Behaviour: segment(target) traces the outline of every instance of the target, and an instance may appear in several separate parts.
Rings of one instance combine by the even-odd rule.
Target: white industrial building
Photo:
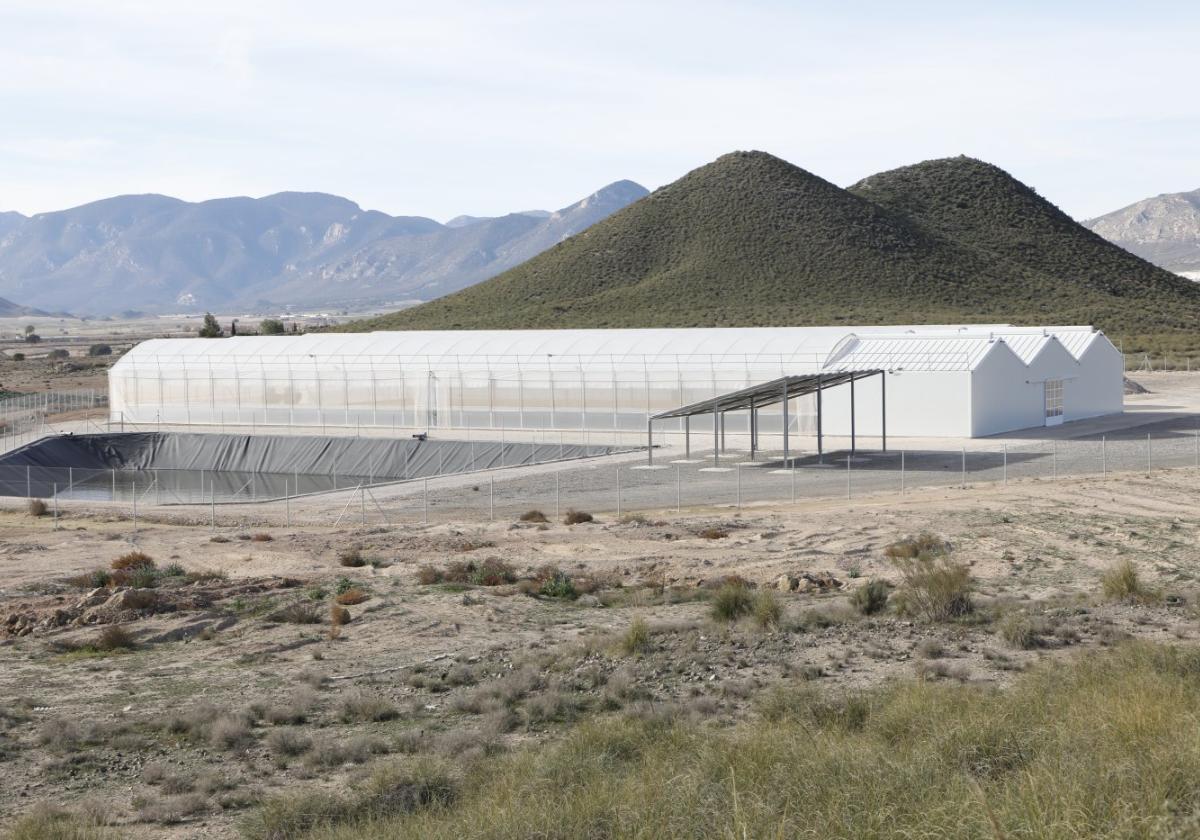
[[[408,331],[268,337],[150,340],[137,345],[114,365],[109,376],[112,420],[132,424],[250,425],[427,431],[450,437],[468,430],[479,438],[509,430],[644,434],[652,420],[654,435],[678,433],[687,425],[696,444],[722,424],[726,433],[745,433],[755,414],[758,434],[816,435],[868,435],[975,437],[1122,412],[1122,356],[1100,331],[1084,326],[1028,327],[971,325],[938,326],[466,331]],[[741,392],[744,398],[721,402],[723,397]]]

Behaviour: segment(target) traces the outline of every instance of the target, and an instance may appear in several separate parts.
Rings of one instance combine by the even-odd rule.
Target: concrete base
[[[705,468],[701,468],[697,471],[701,472],[718,473],[723,473],[732,472],[734,468],[724,467],[707,467]]]
[[[631,467],[634,470],[664,470],[669,469],[669,466],[657,464],[652,465],[648,464],[644,464]]]

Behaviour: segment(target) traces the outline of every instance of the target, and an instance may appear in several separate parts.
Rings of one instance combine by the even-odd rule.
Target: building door
[[[1064,385],[1063,380],[1045,380],[1044,387],[1045,426],[1059,426],[1063,421],[1063,393]]]

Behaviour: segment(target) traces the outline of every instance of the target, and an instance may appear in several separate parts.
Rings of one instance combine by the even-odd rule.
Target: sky
[[[404,0],[208,0],[202,4],[154,0],[6,0],[0,6],[0,208],[29,214],[70,207],[115,194],[155,192],[191,200],[302,189],[343,195],[372,210],[437,218],[563,207],[612,181],[628,178],[654,189],[733,149],[763,149],[845,187],[868,174],[926,159],[966,154],[1000,165],[1078,219],[1099,215],[1153,194],[1200,189],[1200,111],[1195,54],[1200,28],[1200,2],[970,2],[622,2],[408,2]]]

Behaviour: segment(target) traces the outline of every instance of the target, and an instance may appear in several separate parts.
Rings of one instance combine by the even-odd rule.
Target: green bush
[[[868,581],[863,585],[854,590],[850,597],[851,605],[860,613],[864,615],[871,615],[881,612],[886,608],[890,593],[890,588],[886,581],[878,579],[873,579]]]
[[[90,357],[99,357],[112,355],[113,351],[111,345],[100,343],[90,345],[87,354]]]
[[[543,581],[538,592],[544,597],[573,600],[579,596],[572,579],[566,574],[560,570],[556,570]]]
[[[753,605],[751,594],[749,589],[744,583],[725,583],[713,596],[711,604],[711,614],[714,619],[721,622],[734,622],[751,612]]]

